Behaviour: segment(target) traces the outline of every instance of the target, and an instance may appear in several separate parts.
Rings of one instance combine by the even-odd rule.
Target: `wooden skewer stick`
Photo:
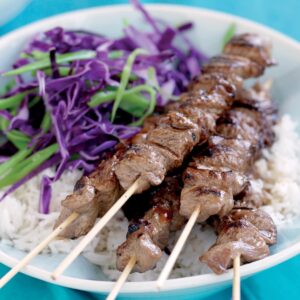
[[[165,283],[165,282],[169,276],[172,269],[179,255],[182,250],[189,235],[193,227],[197,220],[198,216],[200,213],[200,206],[198,205],[193,212],[183,230],[174,248],[173,249],[171,254],[160,275],[158,279],[156,284],[158,289],[161,289]]]
[[[139,179],[137,179],[129,188],[119,199],[107,212],[96,224],[89,232],[79,243],[61,263],[54,271],[51,275],[52,279],[56,280],[80,254],[84,249],[96,236],[103,228],[121,208],[126,202],[135,192],[139,186]]]
[[[238,255],[234,258],[233,265],[233,282],[232,295],[232,299],[235,300],[240,300],[240,255]]]
[[[74,212],[61,224],[46,238],[30,252],[20,261],[5,275],[0,279],[0,289],[7,283],[23,268],[35,257],[53,240],[69,225],[76,219],[77,219],[79,215],[78,214]]]
[[[106,299],[107,300],[115,300],[120,290],[124,284],[132,270],[136,262],[136,258],[137,257],[133,256],[131,258],[124,269],[110,293]]]

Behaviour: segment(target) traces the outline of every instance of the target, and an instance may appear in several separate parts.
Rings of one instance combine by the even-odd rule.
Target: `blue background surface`
[[[160,1],[143,1],[143,3],[172,3],[209,8],[238,15],[262,23],[280,31],[300,41],[300,0],[253,0],[249,1],[243,0],[191,0],[187,1],[181,0],[168,0]],[[242,282],[242,299],[248,300],[265,299],[290,299],[288,300],[300,299],[300,257],[298,256],[289,261],[247,279]],[[8,299],[19,300],[23,299],[56,300],[64,300],[101,299],[97,295],[64,288],[50,284],[19,274],[16,278],[5,287],[0,293],[0,300]],[[58,1],[50,0],[32,0],[19,16],[0,28],[0,36],[12,30],[37,20],[63,12],[89,7],[113,4],[126,3],[129,1],[115,0],[62,0]],[[207,300],[218,299],[231,299],[231,290],[227,289],[208,298],[196,297],[193,299],[203,299]],[[0,264],[0,277],[6,273],[8,269]]]

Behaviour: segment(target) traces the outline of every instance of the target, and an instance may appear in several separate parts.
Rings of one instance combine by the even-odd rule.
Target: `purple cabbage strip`
[[[52,194],[51,184],[53,183],[54,179],[52,176],[51,178],[45,175],[44,175],[41,181],[41,188],[39,206],[39,211],[44,213],[47,214],[49,213],[49,209],[51,200]]]
[[[26,96],[26,98],[21,104],[19,110],[15,116],[10,120],[10,124],[9,125],[8,130],[15,129],[20,127],[23,125],[25,125],[28,120],[29,116],[28,102],[28,98]]]

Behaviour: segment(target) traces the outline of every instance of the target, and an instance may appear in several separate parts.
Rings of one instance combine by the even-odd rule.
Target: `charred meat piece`
[[[159,185],[162,181],[164,177],[165,171],[165,163],[166,157],[162,156],[157,150],[156,152],[157,147],[141,143],[132,146],[126,153],[123,160],[121,165],[117,166],[115,172],[118,177],[123,179],[121,180],[119,179],[122,186],[129,186],[138,178],[140,178],[139,191],[136,192],[141,192],[149,187],[149,185]],[[137,167],[139,170],[138,174],[136,171]],[[172,156],[172,153],[169,154]]]
[[[246,57],[260,65],[265,66],[270,66],[275,64],[275,63],[271,56],[271,50],[272,46],[270,40],[261,37],[251,33],[247,33],[235,36],[225,45],[224,52],[225,54],[236,55]]]
[[[214,92],[234,95],[238,93],[243,87],[243,79],[233,73],[232,74],[212,73],[204,74],[200,76],[193,79],[189,86],[188,91],[205,91],[210,94]]]
[[[193,157],[193,162],[189,165],[197,167],[202,166],[214,169],[229,169],[234,171],[238,171],[244,173],[249,167],[253,160],[253,149],[251,144],[249,141],[242,139],[229,138],[225,138],[221,136],[211,136],[208,140],[208,147],[204,151],[197,154]]]
[[[217,214],[224,215],[233,207],[233,195],[240,192],[246,184],[246,176],[240,174],[236,172],[229,170],[197,169],[189,167],[185,171],[183,178],[185,184],[181,196],[181,200],[180,213],[185,216],[189,216],[194,210],[196,206],[200,204],[200,213],[198,217],[199,222],[206,220],[209,216]]]
[[[59,225],[74,212],[79,213],[79,217],[64,230],[60,235],[60,236],[72,239],[85,234],[91,229],[98,215],[98,205],[97,201],[95,197],[96,192],[88,177],[83,177],[75,186],[73,194],[67,196],[65,200],[62,201],[62,210],[55,224],[55,228]]]
[[[269,245],[275,244],[277,239],[277,229],[272,219],[269,214],[260,209],[256,209],[247,207],[234,207],[234,208],[230,214],[230,220],[238,220],[243,219],[248,221],[256,227],[259,231],[261,235]]]
[[[200,258],[200,260],[208,265],[215,273],[219,274],[224,272],[232,266],[233,260],[239,254],[242,262],[252,262],[263,258],[269,255],[269,245],[276,243],[277,235],[276,227],[271,217],[266,213],[258,209],[240,208],[234,208],[228,216],[222,218],[217,222],[215,224],[215,228],[218,234],[218,238],[215,244],[204,254]]]
[[[215,245],[206,252],[200,259],[204,263],[205,263],[217,274],[223,273],[228,269],[232,267],[233,261],[236,256],[240,254],[242,263],[255,261],[263,258],[269,255],[269,248],[262,236],[260,235],[258,230],[249,221],[235,221],[230,229],[229,227],[225,234],[220,235]]]
[[[245,108],[234,108],[226,113],[218,120],[217,125],[217,133],[227,138],[245,140],[249,141],[252,145],[254,151],[254,148],[258,153],[262,146],[262,142],[263,138],[261,134],[261,122],[256,122],[260,121],[259,114],[256,114],[250,110]],[[254,118],[257,117],[258,121]]]
[[[136,263],[133,271],[140,272],[144,272],[153,269],[156,265],[157,261],[161,258],[162,254],[161,250],[158,246],[154,244],[151,238],[147,232],[143,233],[144,232],[135,232],[131,235],[130,235],[126,242],[119,246],[117,250],[117,263],[116,268],[122,272],[131,258],[134,254],[136,258]]]
[[[275,135],[271,127],[276,124],[278,120],[278,108],[276,104],[270,99],[270,94],[266,92],[265,87],[256,82],[252,89],[243,91],[241,98],[236,101],[234,105],[238,108],[246,108],[254,113],[254,114],[259,115],[263,114],[265,118],[260,118],[260,125],[262,129],[261,131],[263,147],[268,147],[272,145],[275,139]]]
[[[145,214],[143,218],[136,221],[131,222],[128,228],[127,240],[117,248],[117,269],[121,271],[123,270],[132,256],[136,256],[137,260],[134,271],[139,272],[144,272],[155,267],[162,254],[162,250],[167,246],[169,239],[170,232],[180,229],[186,220],[179,215],[180,185],[180,175],[177,175],[167,177],[162,185],[156,188],[151,191],[151,200],[152,206]]]
[[[219,72],[225,74],[234,74],[241,77],[245,79],[253,77],[257,77],[261,76],[264,72],[264,66],[257,63],[246,57],[235,55],[225,54],[213,57],[208,63],[203,66],[203,73],[214,73]]]
[[[61,224],[72,212],[77,212],[80,216],[60,234],[61,237],[70,238],[75,238],[85,234],[89,231],[94,224],[98,216],[103,216],[106,212],[120,196],[123,191],[113,171],[113,167],[123,153],[125,149],[120,147],[116,154],[111,157],[101,162],[94,172],[93,172],[88,176],[84,176],[79,180],[75,186],[73,194],[67,196],[66,199],[61,202],[62,207],[62,211],[55,224],[55,228]]]

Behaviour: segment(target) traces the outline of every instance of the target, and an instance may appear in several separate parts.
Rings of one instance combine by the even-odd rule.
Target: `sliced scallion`
[[[140,85],[127,90],[123,94],[119,107],[123,110],[129,113],[135,117],[141,117],[144,115],[145,111],[150,104],[149,100],[144,97],[141,93],[144,92],[149,93],[149,90],[153,88],[147,85]],[[95,107],[103,103],[112,101],[116,98],[117,92],[115,91],[111,91],[107,92],[100,92],[92,96],[91,100],[89,103],[89,107]]]
[[[139,48],[133,51],[128,57],[127,61],[124,67],[121,75],[120,84],[118,88],[115,100],[113,105],[111,117],[111,122],[113,122],[115,118],[117,110],[119,107],[124,92],[128,83],[129,79],[132,69],[133,64],[137,56],[143,54],[147,54],[147,51],[143,49]]]
[[[31,139],[28,136],[17,130],[11,130],[6,133],[7,139],[12,143],[20,150],[24,149],[27,146]]]
[[[50,58],[48,57],[42,59],[20,67],[21,68],[14,69],[5,73],[2,74],[2,76],[10,76],[19,75],[28,72],[40,70],[45,68],[49,68],[51,65]],[[62,54],[58,54],[56,57],[56,62],[59,64],[65,63],[77,60],[83,60],[91,58],[93,58],[97,55],[95,51],[88,50],[84,50],[82,51],[74,52]]]
[[[48,132],[51,126],[51,117],[49,113],[47,112],[46,112],[42,120],[41,124],[41,128],[42,128],[44,132]]]
[[[19,105],[27,94],[32,91],[25,91],[27,92],[22,92],[12,96],[5,98],[0,99],[0,109],[10,109],[10,108],[19,106]]]
[[[41,164],[51,157],[52,155],[56,153],[59,147],[58,144],[54,144],[46,148],[35,153],[28,158],[24,160],[13,168],[5,177],[0,180],[0,189],[6,187],[15,183],[27,175]]]
[[[12,168],[20,162],[24,160],[27,156],[31,154],[32,150],[31,148],[26,148],[22,150],[20,150],[15,154],[12,156],[11,157],[11,158],[0,165],[0,176],[2,177]]]
[[[111,59],[116,59],[122,57],[124,52],[121,50],[117,50],[109,52],[108,57]]]
[[[228,28],[223,38],[222,47],[223,49],[225,46],[230,40],[234,35],[236,31],[236,27],[237,27],[235,23],[231,23]]]

